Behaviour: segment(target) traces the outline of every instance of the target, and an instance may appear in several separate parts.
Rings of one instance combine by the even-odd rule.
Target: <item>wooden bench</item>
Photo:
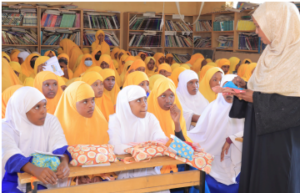
[[[121,193],[134,192],[138,193],[164,190],[178,188],[196,186],[200,191],[200,193],[204,193],[205,185],[205,173],[201,171],[197,170],[193,170],[189,171],[186,171],[174,173],[157,175],[126,179],[111,181],[100,182],[75,186],[71,186],[67,187],[44,190],[38,192],[48,192],[63,193],[70,192],[74,193],[99,192],[103,193],[106,192],[117,192]],[[184,164],[179,161],[169,157],[163,156],[165,157],[160,157],[154,158],[147,162],[139,162],[130,164],[126,164],[120,161],[120,162],[113,163],[109,166],[93,167],[88,167],[84,168],[80,167],[74,167],[70,165],[70,173],[69,177],[73,177],[80,176],[104,173],[123,171],[135,169],[148,168],[159,166],[179,164]],[[30,191],[31,175],[26,173],[18,173],[20,184],[27,184],[27,191]],[[130,155],[119,155],[118,158],[128,157]],[[34,184],[36,189],[37,186],[36,183],[38,180]],[[36,193],[36,190],[31,191]]]

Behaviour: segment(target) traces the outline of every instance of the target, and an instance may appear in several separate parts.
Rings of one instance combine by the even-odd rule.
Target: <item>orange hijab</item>
[[[39,66],[44,63],[49,59],[51,59],[47,56],[40,56],[35,60],[34,73],[35,77],[38,72],[37,71]]]
[[[145,60],[147,58],[147,54],[143,52],[139,52],[138,55],[141,59],[141,55],[144,54],[145,56]]]
[[[146,67],[145,62],[141,59],[136,59],[132,64],[126,73],[125,78],[126,81],[126,78],[129,73],[129,71],[134,70],[138,69],[136,68],[144,67],[146,70]]]
[[[15,85],[13,86],[12,86],[6,89],[2,94],[2,119],[5,118],[6,108],[8,101],[15,91],[24,86],[20,85]]]
[[[91,54],[87,54],[83,55],[83,56],[80,63],[76,69],[74,75],[74,77],[80,77],[82,73],[83,73],[88,69],[94,66],[96,66],[96,63]],[[88,68],[85,64],[85,59],[87,58],[91,58],[93,62],[93,64],[89,67]]]
[[[101,46],[99,46],[94,50],[93,50],[91,54],[93,59],[98,67],[99,65],[100,67],[100,63],[101,65],[100,58],[105,54],[102,54],[101,50]],[[101,54],[101,55],[98,61],[95,59],[95,56],[100,50]]]
[[[158,53],[155,53],[153,57],[155,58],[156,64],[155,64],[157,68],[160,64],[159,65],[159,60],[161,57],[165,57],[166,56],[162,53],[160,52],[156,52]]]
[[[63,52],[61,53],[66,53],[69,57],[69,68],[73,70],[73,69],[76,64],[76,62],[79,56],[84,54],[77,44],[75,44],[72,40],[68,39],[64,39],[60,41],[59,45],[63,48]],[[60,52],[59,54],[61,54]]]
[[[250,64],[241,64],[239,68],[238,69],[238,73],[237,71],[238,76],[242,78],[242,76],[243,78],[245,74],[248,66]]]
[[[187,69],[183,67],[180,67],[176,68],[174,71],[173,70],[171,75],[170,78],[174,83],[177,89],[178,83],[178,78],[181,72],[182,72]]]
[[[43,86],[43,82],[47,80],[56,80],[58,85],[58,80],[57,76],[53,73],[49,71],[42,71],[37,74],[34,80],[34,87],[38,89],[42,94],[43,92],[42,88]],[[54,98],[51,99],[47,98],[47,112],[50,114],[54,114],[56,108],[60,98],[63,92],[60,86],[56,86],[58,87],[57,92]]]
[[[194,64],[196,60],[200,58],[204,58],[205,57],[201,54],[199,53],[195,53],[197,54],[192,55],[190,60],[187,62],[185,63],[188,63],[192,65]]]
[[[44,55],[44,56],[48,56],[49,58],[48,54],[51,52],[54,56],[56,56],[55,52],[51,50],[49,50],[45,52]]]
[[[93,52],[96,48],[97,49],[98,46],[101,45],[101,52],[102,54],[106,54],[110,55],[110,47],[105,41],[105,34],[102,30],[98,30],[95,35],[95,40],[92,44],[92,50]],[[99,42],[98,36],[101,34],[103,34],[104,38],[103,43],[102,41],[100,45]]]
[[[14,49],[11,53],[10,55],[11,61],[19,62],[18,58],[18,54],[21,52],[17,49]]]
[[[69,56],[67,54],[63,53],[61,54],[59,54],[57,58],[59,59],[62,58],[66,58],[68,63],[68,70],[69,80],[72,79],[74,74],[73,75],[73,71],[69,68]]]
[[[62,95],[57,106],[57,108],[54,114],[58,119],[61,125],[65,135],[68,145],[87,144],[91,144],[98,145],[107,144],[109,140],[109,137],[107,132],[108,128],[108,124],[105,118],[97,106],[96,105],[93,114],[91,118],[86,118],[79,114],[76,107],[76,103],[85,99],[87,99],[95,96],[94,92],[90,85],[82,81],[77,81],[68,86]]]
[[[117,96],[120,91],[119,85],[118,85],[116,81],[115,84],[112,90],[110,91],[109,91],[104,88],[104,94],[108,96],[108,97],[112,102],[114,106],[116,104]],[[102,76],[104,81],[109,77],[113,76],[114,78],[115,76],[115,72],[111,69],[104,69],[100,71],[100,75]]]
[[[20,77],[21,81],[22,81],[26,80],[24,79],[31,76],[34,77],[34,69],[31,67],[30,62],[31,59],[36,56],[39,57],[40,55],[36,53],[33,53],[29,55],[21,65],[21,74],[25,75],[23,76],[25,77],[21,78]]]
[[[170,53],[168,53],[165,58],[168,59],[169,57],[173,58],[172,63],[171,65],[177,62],[175,61],[173,55]]]
[[[148,56],[147,58],[146,56],[145,62],[144,60],[146,67],[146,72],[145,72],[149,78],[155,74],[156,74],[155,71],[155,65],[156,61],[155,58]],[[154,62],[154,68],[151,70],[149,70],[147,65],[150,61],[151,60],[155,61]]]
[[[167,63],[162,63],[159,67],[157,73],[158,75],[160,71],[161,70],[165,70],[170,73],[172,73],[172,69],[170,65]]]
[[[110,56],[106,54],[105,54],[101,55],[101,56],[99,60],[99,65],[101,69],[101,64],[103,61],[107,63],[108,65],[109,63],[109,68],[113,70],[114,70],[115,74],[116,83],[119,85],[121,85],[121,79],[116,69],[115,68],[114,64]]]
[[[256,68],[257,64],[258,63],[252,63],[247,66],[246,71],[244,75],[244,77],[241,77],[247,82],[248,82],[253,73],[253,70]]]
[[[112,59],[118,60],[117,59],[116,57],[115,59],[115,54],[119,52],[120,49],[118,47],[114,47],[110,55]]]
[[[127,54],[123,54],[120,59],[119,62],[119,66],[118,73],[121,74],[122,74],[122,73],[124,69],[124,68],[125,63],[123,66],[123,62],[127,63],[126,62],[127,58],[131,58],[131,60],[135,60],[136,59],[132,56],[128,56]]]
[[[228,59],[224,58],[223,58],[219,60],[218,65],[219,68],[223,68],[221,67],[227,65],[230,66],[230,61]],[[230,73],[230,69],[227,73],[228,75]]]
[[[191,68],[191,70],[192,70],[197,73],[201,70],[202,64],[202,60],[203,62],[204,58],[200,58],[196,60]]]
[[[130,85],[138,85],[142,82],[147,80],[149,83],[149,79],[147,75],[143,72],[139,71],[135,71],[135,72],[130,73],[126,79],[124,83],[123,88]]]

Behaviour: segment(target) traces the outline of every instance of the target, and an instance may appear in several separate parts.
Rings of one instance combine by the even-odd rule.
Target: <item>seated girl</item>
[[[121,85],[121,79],[119,75],[117,70],[115,68],[113,61],[109,55],[105,54],[103,54],[100,58],[99,63],[101,68],[104,69],[109,68],[113,70],[114,70],[115,74],[116,82],[118,85]]]
[[[124,82],[123,88],[130,85],[137,85],[142,87],[145,91],[147,95],[148,96],[150,92],[149,89],[149,79],[145,73],[144,72],[136,71],[131,73],[130,73],[126,79],[125,84]]]
[[[214,156],[214,160],[212,164],[211,173],[206,177],[206,181],[209,187],[211,193],[217,193],[221,192],[228,193],[237,193],[238,189],[239,175],[241,167],[242,143],[234,139],[243,136],[244,123],[244,119],[233,119],[228,116],[233,102],[233,95],[223,95],[220,93],[215,101],[209,104],[208,106],[202,114],[195,128],[188,132],[188,136],[195,142],[200,144],[201,147],[205,149],[206,152]],[[225,75],[221,84],[223,87],[227,81],[232,81],[236,75]]]
[[[74,77],[79,77],[88,69],[94,66],[96,66],[96,63],[91,54],[84,54],[81,59],[80,63],[79,64],[75,70],[73,78]]]
[[[208,105],[209,105],[209,102],[205,98],[199,91],[199,82],[197,74],[194,71],[190,70],[184,70],[179,76],[179,81],[178,86],[176,90],[176,93],[179,99],[183,109],[183,115],[186,122],[186,127],[188,131],[192,129],[194,127],[191,122],[196,123],[197,123],[200,116]]]
[[[140,71],[145,72],[146,70],[146,66],[144,61],[140,59],[136,59],[132,64],[128,70],[125,76],[125,80],[128,75],[129,74],[135,71]]]
[[[6,112],[6,117],[2,121],[2,170],[5,174],[2,183],[2,192],[8,193],[17,192],[26,192],[26,184],[18,185],[18,178],[17,173],[26,172],[36,177],[40,180],[42,186],[38,185],[38,189],[45,189],[45,186],[52,187],[62,186],[69,174],[68,164],[70,159],[67,149],[67,142],[59,121],[55,116],[47,113],[46,105],[47,101],[44,95],[34,87],[21,87],[12,96],[7,105]],[[31,163],[32,158],[31,154],[35,153],[35,151],[47,152],[55,154],[65,154],[65,156],[61,158],[61,162],[58,167],[57,172],[53,172],[51,169],[38,167]]]
[[[155,75],[155,64],[156,62],[154,58],[149,56],[144,60],[146,67],[146,68],[145,72],[149,78],[154,75]]]
[[[172,69],[170,65],[166,63],[162,63],[164,64],[160,64],[160,66],[158,68],[158,73],[164,75],[162,76],[169,77],[171,75],[172,71]]]
[[[67,54],[63,53],[61,54],[59,54],[57,58],[59,62],[61,68],[64,72],[64,73],[63,77],[69,80],[73,78],[73,72],[69,67],[69,56]]]
[[[139,86],[134,85],[130,85],[122,89],[119,94],[117,99],[116,112],[115,114],[110,116],[109,129],[108,131],[110,139],[109,143],[115,146],[114,152],[117,154],[125,154],[124,150],[130,147],[129,143],[140,143],[150,141],[162,140],[166,140],[166,137],[160,126],[159,122],[156,118],[152,113],[147,112],[147,101],[146,92]],[[160,167],[154,167],[156,168],[135,169],[137,170],[124,171],[120,172],[117,179],[124,179],[144,176],[155,175],[160,174]],[[170,192],[168,191],[160,191],[163,192]]]
[[[114,106],[116,104],[117,96],[120,90],[120,89],[115,80],[115,72],[111,69],[105,69],[100,71],[100,75],[103,77],[104,81],[103,80],[104,88],[104,94],[110,99]]]

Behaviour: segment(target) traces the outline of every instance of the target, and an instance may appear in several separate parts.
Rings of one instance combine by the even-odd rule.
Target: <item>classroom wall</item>
[[[261,54],[253,53],[248,53],[234,52],[218,51],[216,51],[215,54],[215,60],[222,58],[229,58],[235,56],[233,57],[237,57],[241,59],[242,60],[247,58],[253,61],[253,62],[257,62]]]

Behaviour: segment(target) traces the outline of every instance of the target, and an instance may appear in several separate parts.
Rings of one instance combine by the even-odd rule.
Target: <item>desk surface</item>
[[[183,162],[174,159],[166,156],[162,156],[164,157],[158,157],[154,158],[147,162],[138,162],[130,164],[126,164],[120,161],[115,163],[111,163],[111,165],[109,166],[89,167],[84,167],[86,168],[80,167],[75,167],[70,165],[70,173],[69,177],[81,176],[86,175],[90,175],[104,173],[114,172],[128,170],[153,167],[159,166],[170,165],[183,164]],[[23,184],[32,182],[29,179],[33,176],[27,173],[18,173],[20,183]],[[130,157],[130,155],[117,155],[118,158]]]

